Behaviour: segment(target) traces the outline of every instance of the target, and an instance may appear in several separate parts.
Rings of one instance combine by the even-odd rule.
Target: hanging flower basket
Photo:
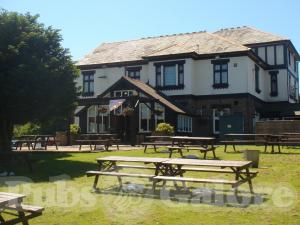
[[[130,107],[126,107],[125,109],[124,107],[123,114],[125,116],[132,116],[134,113],[134,109]]]
[[[100,106],[98,110],[100,114],[101,113],[107,113],[108,110],[107,107],[103,106]]]
[[[164,112],[164,110],[160,109],[155,109],[154,108],[153,113],[159,116],[163,114]]]

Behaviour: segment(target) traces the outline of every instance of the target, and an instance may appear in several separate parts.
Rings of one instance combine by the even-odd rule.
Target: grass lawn
[[[247,146],[238,146],[237,150],[248,149],[261,149],[259,174],[253,181],[255,197],[248,195],[248,184],[244,184],[240,187],[244,202],[240,203],[236,202],[232,191],[227,186],[225,191],[216,194],[216,203],[212,204],[198,201],[196,197],[187,192],[176,192],[172,182],[168,182],[166,196],[172,196],[172,198],[161,199],[159,187],[156,195],[150,194],[151,183],[144,179],[124,178],[124,182],[129,182],[139,184],[143,187],[142,194],[137,190],[120,193],[116,189],[118,183],[116,177],[109,177],[101,178],[99,186],[103,191],[99,193],[92,192],[93,177],[87,178],[84,173],[88,170],[97,169],[96,158],[103,156],[112,155],[154,157],[167,157],[167,153],[153,153],[149,149],[149,153],[144,154],[142,150],[116,152],[60,154],[39,154],[32,157],[39,159],[34,165],[34,173],[30,174],[25,166],[18,167],[15,172],[17,177],[0,177],[0,191],[18,192],[27,194],[26,203],[41,205],[45,207],[44,213],[41,217],[31,220],[30,224],[84,225],[103,224],[208,224],[300,224],[300,149],[285,148],[282,154],[263,154],[263,147]],[[243,160],[243,153],[233,153],[229,147],[228,152],[224,154],[222,145],[216,152],[219,159],[230,160]],[[206,186],[203,184],[187,184],[192,192],[200,188]],[[226,177],[231,175],[208,174],[200,173],[206,177]],[[22,178],[28,181],[21,184],[17,182]],[[191,152],[187,154],[196,154],[196,152]],[[6,186],[8,181],[11,186]],[[217,190],[222,187],[216,186]],[[211,187],[207,184],[206,188]]]

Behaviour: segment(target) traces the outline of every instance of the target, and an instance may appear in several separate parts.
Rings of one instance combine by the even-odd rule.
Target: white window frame
[[[105,107],[107,108],[107,112],[105,113],[100,113],[99,111],[98,116],[101,117],[101,123],[97,123],[97,128],[99,133],[107,133],[109,131],[110,127],[110,118],[109,105],[101,105],[97,108],[99,109],[101,107]],[[103,129],[105,127],[104,124],[104,117],[107,116],[108,118],[108,129],[106,130]],[[100,128],[101,126],[102,128],[101,130]]]
[[[97,112],[98,108],[96,105],[94,105],[90,106],[87,110],[87,133],[97,133]],[[90,131],[90,127],[89,118],[93,118],[94,117],[95,119],[95,128],[96,130],[92,131]],[[90,113],[89,113],[94,107],[95,112],[95,116],[91,116],[90,117]]]
[[[151,111],[149,107],[150,107],[150,103],[144,103],[140,103],[139,106],[139,132],[149,132],[151,131],[150,128],[151,115]],[[147,109],[148,114],[147,123],[147,130],[142,130],[141,127],[142,111],[142,106],[143,108],[142,104],[143,106],[144,104]],[[146,104],[149,106],[147,108]]]
[[[192,131],[193,125],[192,127],[193,121],[192,123],[193,118],[189,116],[182,115],[178,115],[177,118],[177,131],[180,132],[188,133],[192,133]]]

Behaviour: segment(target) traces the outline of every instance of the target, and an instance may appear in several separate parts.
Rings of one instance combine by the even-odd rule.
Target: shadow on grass
[[[74,178],[85,176],[86,171],[98,169],[98,165],[95,160],[90,162],[86,161],[81,161],[77,159],[72,160],[72,158],[68,158],[72,156],[72,155],[68,153],[64,153],[42,154],[35,153],[30,155],[30,159],[32,166],[32,172],[30,172],[27,164],[22,160],[16,160],[12,162],[10,166],[13,173],[17,176],[22,176],[30,178],[34,182],[45,182],[49,181],[49,178],[55,176],[63,174],[70,176],[71,179]],[[0,172],[8,169],[4,165],[0,165]]]
[[[147,187],[150,185],[136,185],[138,187],[136,189],[132,188],[135,184],[129,183],[125,183],[122,188],[118,187],[112,187],[105,189],[101,190],[99,189],[95,190],[95,194],[104,195],[128,196],[137,198],[152,199],[159,199],[163,201],[162,203],[169,201],[176,203],[186,203],[198,205],[200,204],[207,205],[212,205],[224,207],[246,208],[252,205],[258,205],[262,204],[268,200],[265,194],[251,194],[250,192],[240,191],[236,196],[233,191],[227,190],[223,190],[203,188],[175,189],[170,189],[169,185],[167,188],[160,187],[160,189],[153,192],[151,187]]]

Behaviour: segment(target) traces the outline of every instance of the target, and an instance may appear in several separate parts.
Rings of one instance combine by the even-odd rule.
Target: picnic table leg
[[[273,155],[274,151],[274,144],[272,144],[272,148],[271,152]]]
[[[280,154],[281,152],[280,143],[279,145],[278,143],[278,150]]]
[[[233,144],[233,148],[236,153],[236,151],[235,144],[234,146]]]
[[[80,141],[79,147],[79,151],[81,151],[81,148],[82,146]]]
[[[119,150],[119,145],[117,143],[117,150]]]
[[[204,152],[204,159],[206,159],[206,156],[207,152],[205,150]]]
[[[119,185],[119,189],[122,190],[122,185],[123,187],[122,183],[122,179],[119,175],[117,178],[118,178]]]
[[[265,147],[264,151],[266,154],[267,150],[267,143],[265,143]]]
[[[236,172],[235,179],[237,182],[239,180],[240,174],[240,170],[238,169],[234,172]],[[236,195],[238,194],[238,186],[235,186],[234,189],[235,196]]]
[[[25,213],[23,212],[18,212],[19,216],[19,217],[22,221],[22,224],[25,225],[29,225],[28,221],[25,216]]]
[[[0,222],[4,224],[5,222],[5,221],[1,214],[0,215]]]
[[[144,149],[144,153],[146,153],[147,147],[147,145],[145,145]]]
[[[179,152],[182,158],[184,157],[182,151],[182,149],[180,148],[178,148],[178,152]]]
[[[154,149],[156,153],[157,152],[156,145],[154,145]]]
[[[215,150],[214,146],[212,150],[214,159],[216,158]]]
[[[227,144],[225,144],[224,151],[225,153],[227,149]]]
[[[54,142],[56,149],[57,150],[58,150],[58,146],[56,141],[56,137],[54,135]]]
[[[251,193],[254,194],[252,182],[251,177],[249,170],[249,168],[246,169],[246,173],[248,180],[249,188]]]
[[[173,157],[172,156],[173,150],[169,149],[169,158]]]

